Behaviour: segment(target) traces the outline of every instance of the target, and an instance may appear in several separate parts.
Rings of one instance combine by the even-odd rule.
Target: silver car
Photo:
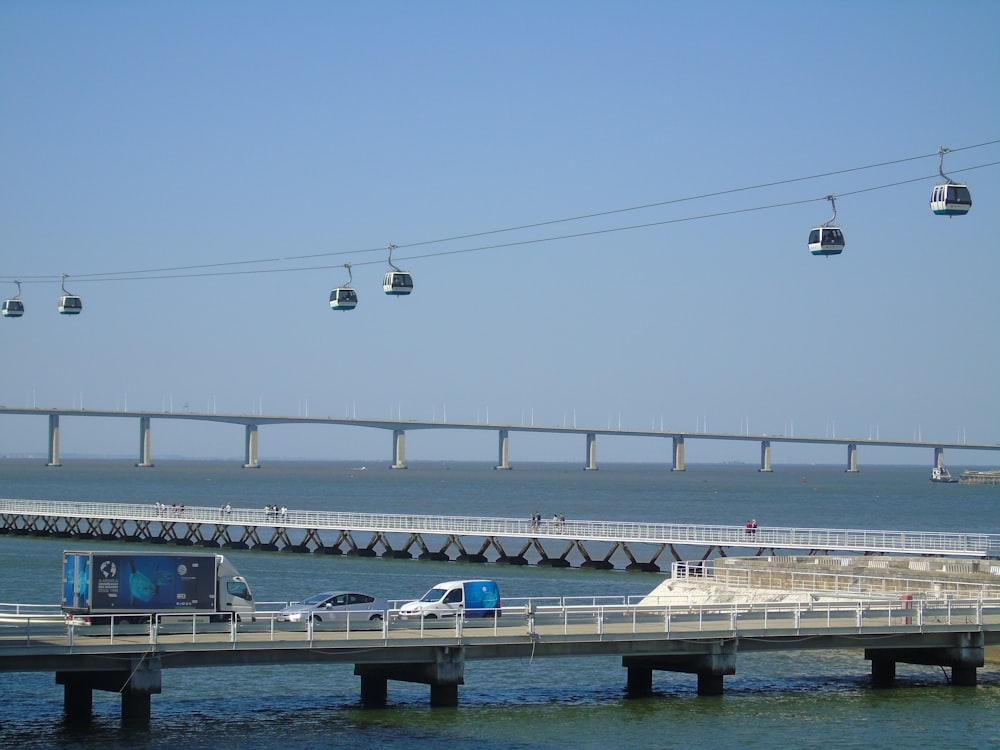
[[[278,621],[297,622],[306,622],[310,620],[314,623],[331,622],[358,624],[368,621],[382,621],[389,607],[386,600],[363,593],[347,591],[329,591],[314,595],[300,602],[292,604],[280,610],[277,616]]]

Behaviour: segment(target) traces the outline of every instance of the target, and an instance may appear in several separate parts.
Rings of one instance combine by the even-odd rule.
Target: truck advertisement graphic
[[[217,563],[215,555],[169,554],[110,554],[91,552],[65,552],[64,558],[63,592],[62,605],[65,612],[78,613],[117,611],[122,612],[147,612],[185,610],[216,612]]]

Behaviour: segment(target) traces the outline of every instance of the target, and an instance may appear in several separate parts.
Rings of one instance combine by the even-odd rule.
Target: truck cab
[[[491,580],[465,580],[463,581],[448,581],[437,584],[418,600],[409,602],[400,607],[400,615],[404,618],[421,617],[431,619],[463,616],[469,618],[501,617],[501,602],[498,584]]]

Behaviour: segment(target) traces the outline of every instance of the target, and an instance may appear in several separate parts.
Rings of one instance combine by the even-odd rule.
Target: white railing
[[[807,570],[802,562],[784,565],[780,562],[770,562],[765,566],[744,565],[731,558],[723,561],[715,560],[676,562],[672,564],[671,578],[741,590],[766,589],[852,597],[883,598],[905,596],[928,598],[1000,598],[1000,574],[982,574],[978,576],[954,574],[950,577],[942,570],[937,570],[919,578],[899,574],[902,569],[886,566],[882,568],[862,568],[858,561],[848,558],[841,558],[843,572],[838,572],[836,568]],[[813,557],[811,562],[816,563],[837,559]],[[865,557],[860,560],[870,564],[875,558]],[[994,580],[985,580],[988,575]]]
[[[473,645],[504,644],[543,640],[577,639],[625,642],[651,638],[786,637],[790,635],[831,635],[991,631],[1000,633],[1000,599],[948,599],[903,601],[895,598],[883,600],[832,601],[801,603],[666,605],[634,604],[546,604],[538,599],[504,607],[499,617],[459,617],[447,619],[401,618],[398,610],[387,610],[381,619],[369,619],[370,612],[350,614],[335,623],[284,622],[273,612],[259,613],[253,622],[212,622],[205,614],[113,616],[101,624],[84,624],[81,618],[12,618],[0,624],[0,658],[5,650],[29,647],[63,653],[113,646],[126,650],[154,645],[166,649],[182,649],[196,643],[199,649],[349,647],[367,646],[402,647],[430,639]]]
[[[718,545],[751,548],[812,549],[922,554],[944,554],[983,557],[1000,550],[1000,535],[973,533],[776,527],[758,529],[750,534],[743,526],[575,520],[533,522],[529,519],[288,510],[284,513],[242,508],[225,509],[194,506],[155,506],[149,503],[140,504],[0,499],[0,514],[14,514],[29,517],[47,517],[191,524],[234,525],[310,530],[359,531],[390,533],[572,539],[588,541],[664,544]]]

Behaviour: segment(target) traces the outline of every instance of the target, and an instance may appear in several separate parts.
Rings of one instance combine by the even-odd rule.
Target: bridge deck
[[[598,543],[611,547],[603,562],[621,549],[635,562],[628,545],[642,544],[671,550],[676,560],[686,559],[674,547],[682,545],[721,551],[734,548],[756,550],[836,551],[872,554],[943,555],[977,558],[1000,557],[1000,534],[770,527],[749,532],[741,526],[586,520],[532,522],[525,518],[475,517],[290,510],[282,514],[237,507],[228,512],[209,507],[157,508],[149,504],[130,504],[0,499],[0,533],[52,535],[81,538],[94,537],[208,546],[338,552],[344,547],[350,552],[374,554],[381,548],[383,556],[409,556],[411,546],[427,554],[436,538],[444,540],[437,553],[446,560],[449,547],[464,551],[465,544],[478,543],[481,562],[490,547],[497,551],[498,561],[526,563],[525,554],[531,552],[546,560],[565,560],[571,551],[591,560],[584,543]],[[544,543],[558,543],[563,550],[561,557],[548,555]],[[513,555],[506,552],[503,541],[521,545]],[[355,534],[369,534],[369,540],[358,543]]]

